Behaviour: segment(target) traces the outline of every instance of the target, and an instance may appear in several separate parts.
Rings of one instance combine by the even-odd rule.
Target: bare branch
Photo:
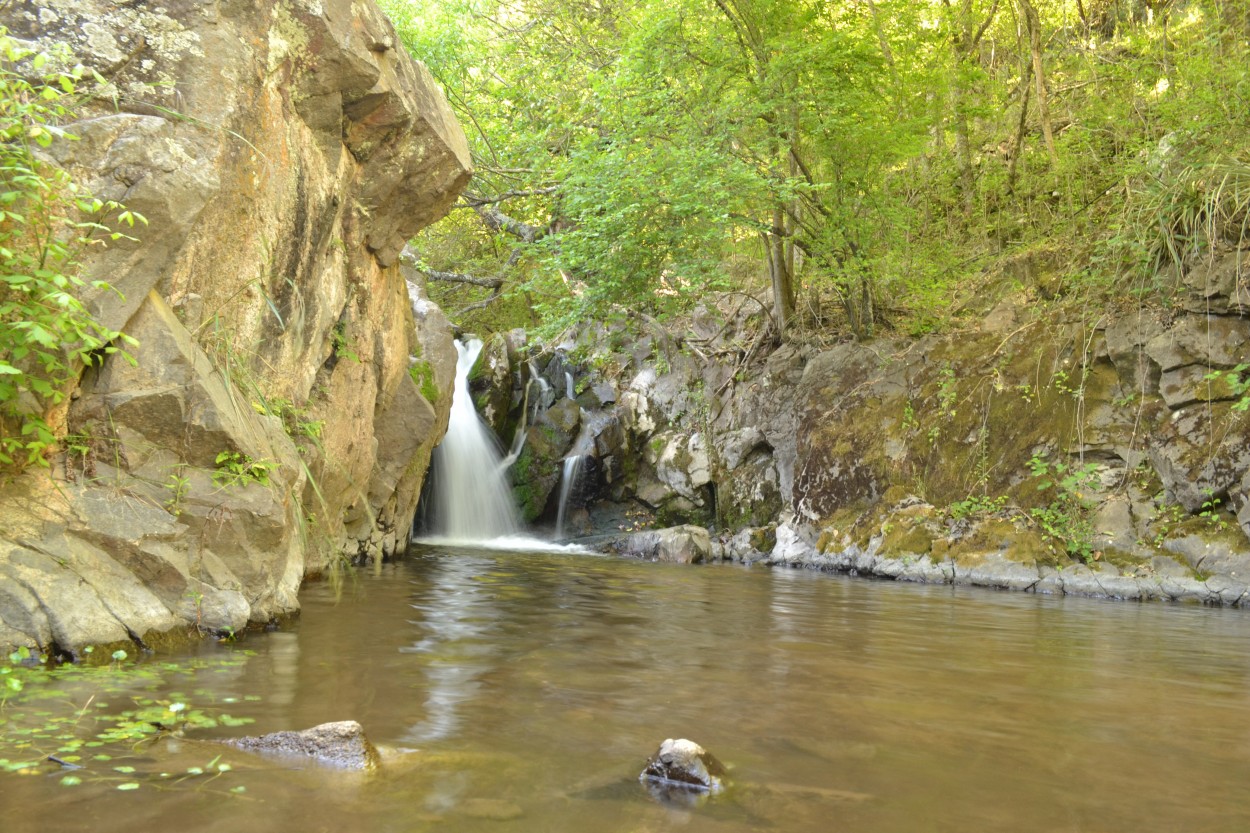
[[[507,233],[527,243],[533,243],[544,235],[544,231],[536,227],[518,220],[507,215],[492,205],[474,205],[473,208],[487,227],[493,231]]]
[[[445,282],[464,283],[498,290],[504,282],[501,277],[487,278],[479,278],[467,274],[428,269],[418,269],[430,279]]]
[[[548,187],[525,190],[512,190],[488,197],[479,196],[467,193],[462,195],[462,199],[467,206],[474,208],[503,202],[509,199],[534,196],[541,196],[553,194],[558,191],[559,186]]]
[[[466,313],[476,310],[484,308],[492,303],[500,297],[500,290],[497,286],[494,291],[486,298],[480,301],[472,303],[464,307],[457,311],[456,316],[458,318]]]

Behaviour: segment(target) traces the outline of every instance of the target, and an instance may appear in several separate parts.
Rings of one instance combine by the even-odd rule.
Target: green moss
[[[409,376],[417,386],[422,396],[432,405],[436,404],[441,394],[437,385],[433,368],[427,360],[419,359],[409,367]]]
[[[1011,521],[999,519],[990,519],[979,524],[972,533],[956,542],[952,542],[944,554],[962,566],[969,566],[978,563],[987,554],[993,552],[1010,561],[1028,565],[1048,564],[1055,565],[1067,561],[1052,550],[1040,533],[1032,529],[1019,527]]]
[[[881,545],[880,554],[885,557],[896,557],[904,555],[925,555],[931,551],[935,536],[921,524],[913,524],[905,521],[888,524]]]

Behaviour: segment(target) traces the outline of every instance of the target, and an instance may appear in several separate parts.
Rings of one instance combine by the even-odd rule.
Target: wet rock
[[[504,436],[512,400],[512,367],[508,340],[504,333],[495,333],[486,342],[468,378],[469,386],[478,413],[499,438]]]
[[[590,385],[577,396],[577,402],[585,409],[595,409],[614,404],[617,400],[618,395],[614,386],[607,382],[599,381]]]
[[[639,776],[641,781],[683,789],[704,792],[718,792],[724,788],[726,771],[722,764],[704,748],[689,739],[665,739]]]
[[[580,408],[575,400],[566,398],[556,402],[545,414],[545,422],[551,425],[563,435],[571,436],[575,434],[580,424],[581,418]]]
[[[705,528],[692,525],[685,525],[666,529],[638,532],[612,542],[609,546],[610,550],[618,554],[653,561],[688,564],[702,563],[711,559],[712,549],[710,534]]]
[[[226,745],[261,754],[309,760],[325,766],[343,770],[366,771],[375,769],[379,762],[378,753],[366,737],[360,724],[354,721],[342,721],[322,724],[302,731],[287,731],[223,740]]]

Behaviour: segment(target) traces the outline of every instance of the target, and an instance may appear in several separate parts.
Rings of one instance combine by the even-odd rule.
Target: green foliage
[[[1222,382],[1227,388],[1230,398],[1237,399],[1232,407],[1235,412],[1246,413],[1250,408],[1250,364],[1240,363],[1232,369],[1221,371],[1214,371],[1205,375],[1204,380],[1210,383]]]
[[[274,465],[266,460],[255,460],[243,453],[222,450],[215,458],[216,469],[213,474],[213,482],[219,488],[245,487],[253,482],[267,487],[270,482],[270,474]]]
[[[1099,487],[1098,468],[1095,463],[1077,464],[1048,461],[1035,455],[1028,462],[1031,474],[1038,478],[1037,487],[1039,491],[1054,489],[1055,497],[1048,505],[1032,509],[1030,515],[1042,530],[1061,545],[1067,554],[1088,563],[1095,559],[1093,512],[1097,504],[1093,495]]]
[[[1002,511],[1005,507],[1007,502],[1007,496],[990,497],[981,495],[973,495],[964,500],[955,502],[949,505],[948,510],[951,517],[956,520],[977,516],[992,515]]]
[[[106,226],[107,221],[131,227],[146,220],[115,202],[95,199],[41,153],[56,143],[75,139],[59,125],[74,118],[79,101],[75,94],[86,73],[81,67],[58,69],[69,63],[63,51],[52,55],[31,51],[0,28],[0,466],[44,465],[56,438],[46,413],[65,399],[68,385],[83,368],[121,351],[115,342],[134,344],[133,340],[97,321],[78,296],[86,289],[110,290],[105,281],[86,282],[75,273],[83,249],[127,236]]]
[[[551,330],[620,305],[660,315],[682,310],[709,290],[727,287],[759,293],[767,284],[775,243],[792,262],[801,318],[820,327],[839,326],[865,337],[885,323],[916,335],[954,323],[989,276],[1001,275],[1014,255],[1046,244],[1063,255],[1053,296],[1117,295],[1128,285],[1149,299],[1169,290],[1177,271],[1221,247],[1245,242],[1250,198],[1250,163],[1244,138],[1250,130],[1250,25],[1242,2],[1155,4],[1147,16],[1139,3],[1000,3],[984,0],[931,4],[893,2],[829,4],[805,0],[671,0],[590,6],[558,0],[383,0],[409,49],[436,73],[468,133],[477,172],[472,191],[540,234],[521,245],[497,225],[481,224],[468,204],[416,243],[433,268],[507,277],[491,327],[532,326],[531,309]],[[1040,53],[1034,61],[1024,11],[1038,15]],[[485,290],[457,284],[446,296],[467,303]]]
[[[261,415],[276,416],[281,420],[284,432],[297,443],[303,440],[309,440],[315,443],[319,441],[324,427],[324,421],[310,419],[306,409],[296,405],[289,400],[277,397],[263,397],[257,387],[258,400],[251,403],[254,410]]]
[[[24,648],[10,655],[0,671],[0,771],[33,772],[62,768],[60,783],[68,788],[85,782],[115,784],[118,790],[136,789],[146,780],[166,780],[177,784],[188,777],[228,772],[231,768],[215,759],[203,767],[181,773],[142,772],[144,757],[136,754],[136,746],[163,735],[221,726],[241,726],[253,722],[251,718],[233,716],[217,707],[260,698],[256,697],[221,696],[203,687],[204,678],[230,672],[250,655],[244,651],[234,651],[225,657],[174,662],[134,663],[122,649],[113,653],[114,662],[105,665],[79,664],[51,665],[46,657]],[[191,685],[202,705],[193,705],[180,688]]]
[[[336,358],[343,359],[356,363],[360,363],[360,358],[352,348],[347,335],[347,323],[341,320],[333,328],[331,332],[331,339],[333,354]]]

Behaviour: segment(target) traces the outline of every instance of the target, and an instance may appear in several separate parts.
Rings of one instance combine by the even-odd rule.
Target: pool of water
[[[889,831],[1230,831],[1250,827],[1250,618],[1242,611],[1120,603],[866,581],[802,571],[665,565],[563,553],[510,553],[429,548],[395,565],[304,590],[302,616],[285,631],[251,636],[238,646],[203,646],[202,654],[249,651],[243,661],[197,679],[196,694],[257,721],[244,729],[214,729],[203,735],[303,728],[330,720],[357,719],[378,745],[414,750],[378,774],[363,776],[274,764],[232,751],[229,771],[210,778],[164,779],[221,752],[194,739],[141,744],[126,752],[136,788],[120,792],[112,780],[62,787],[59,773],[0,776],[0,826],[6,831],[578,831]],[[647,757],[667,736],[696,739],[729,766],[733,787],[697,807],[657,803],[635,780]]]

